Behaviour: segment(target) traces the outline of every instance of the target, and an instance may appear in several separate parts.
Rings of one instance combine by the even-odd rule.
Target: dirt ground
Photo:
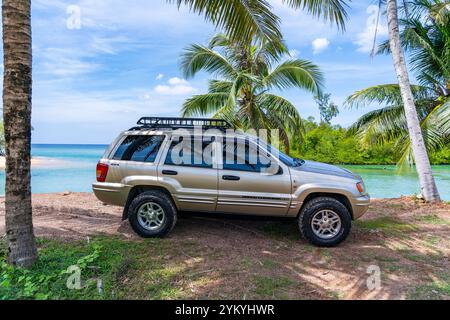
[[[167,250],[164,254],[167,264],[176,264],[191,272],[204,275],[201,281],[180,281],[180,285],[188,291],[188,298],[218,299],[222,298],[241,299],[254,298],[301,299],[450,299],[450,204],[426,205],[410,198],[373,200],[369,211],[361,220],[356,222],[347,241],[337,248],[328,249],[313,247],[300,238],[295,221],[265,221],[250,219],[215,218],[210,216],[182,216],[172,234],[164,240]],[[121,222],[121,208],[102,205],[91,193],[66,193],[59,194],[35,195],[33,199],[35,232],[38,237],[66,240],[82,239],[98,235],[115,235],[134,241],[142,241],[134,235],[127,222]],[[4,199],[0,198],[0,236],[4,236]],[[369,289],[367,284],[376,284],[376,273],[379,269],[381,282],[379,287]]]

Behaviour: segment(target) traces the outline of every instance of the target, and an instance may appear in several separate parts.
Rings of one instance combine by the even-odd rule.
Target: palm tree
[[[276,42],[281,38],[281,33],[279,30],[279,18],[272,12],[272,8],[267,0],[166,0],[170,3],[176,3],[179,7],[184,4],[189,7],[192,11],[203,15],[207,20],[212,22],[219,28],[223,28],[231,39],[249,42],[255,37]],[[346,9],[347,5],[345,0],[282,0],[282,2],[296,9],[302,9],[316,17],[321,17],[325,20],[335,24],[342,30],[344,30],[347,17]]]
[[[5,127],[6,149],[6,179],[5,208],[6,232],[8,244],[8,259],[10,264],[22,267],[30,267],[37,258],[37,252],[33,230],[32,217],[30,174],[31,114],[32,55],[30,13],[30,0],[19,1],[15,0],[3,0],[2,10],[4,61],[3,100],[3,114]]]
[[[289,150],[289,134],[301,135],[301,119],[297,110],[292,103],[280,96],[269,92],[273,89],[299,88],[307,90],[315,94],[319,94],[323,81],[323,76],[318,67],[309,61],[298,59],[289,59],[282,61],[288,52],[285,46],[279,42],[273,42],[255,41],[249,45],[234,41],[225,35],[221,34],[212,38],[208,46],[194,44],[187,48],[182,55],[181,67],[185,77],[189,79],[203,69],[217,78],[210,81],[208,93],[194,96],[183,103],[182,116],[207,115],[213,113],[215,117],[220,117],[228,120],[238,128],[244,129],[280,129],[280,137],[287,151]]]
[[[371,87],[357,92],[348,98],[347,105],[359,105],[376,101],[388,105],[385,108],[371,112],[362,117],[352,128],[367,141],[373,140],[381,142],[395,139],[403,154],[401,162],[414,158],[419,177],[422,193],[426,201],[439,201],[439,194],[431,170],[426,147],[431,151],[449,142],[449,121],[448,83],[449,49],[449,19],[440,14],[440,19],[445,19],[443,24],[434,19],[432,23],[423,20],[423,11],[430,13],[439,1],[416,0],[412,16],[400,21],[404,28],[400,35],[398,19],[397,6],[396,1],[388,1],[388,13],[390,40],[380,46],[380,52],[391,52],[394,59],[394,63],[400,84],[390,84]],[[411,52],[411,63],[421,85],[411,86],[409,80],[402,46]]]

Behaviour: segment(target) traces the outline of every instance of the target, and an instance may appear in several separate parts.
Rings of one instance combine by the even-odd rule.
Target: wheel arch
[[[160,186],[138,185],[139,186],[135,186],[129,191],[127,200],[123,210],[122,219],[123,220],[127,220],[128,218],[128,210],[131,203],[135,197],[144,192],[151,191],[158,191],[162,192],[168,196],[172,201],[176,208],[176,203],[175,203],[173,198],[170,193],[166,188]]]
[[[343,204],[348,210],[352,218],[352,220],[354,220],[353,211],[353,209],[350,201],[346,195],[340,193],[330,192],[312,192],[306,196],[299,211],[297,215],[297,219],[298,218],[305,205],[311,200],[318,197],[328,197],[333,198],[337,200]]]

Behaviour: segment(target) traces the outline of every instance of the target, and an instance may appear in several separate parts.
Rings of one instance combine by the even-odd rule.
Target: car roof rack
[[[224,130],[233,128],[231,124],[227,121],[222,119],[191,118],[168,117],[143,117],[137,122],[138,126],[130,129],[130,131],[137,130],[142,130],[158,128],[183,129],[188,129],[201,126],[204,129],[217,129]]]

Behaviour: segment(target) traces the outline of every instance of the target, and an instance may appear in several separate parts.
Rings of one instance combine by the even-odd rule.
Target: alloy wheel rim
[[[326,240],[334,238],[341,231],[342,225],[341,219],[339,215],[335,212],[331,210],[321,210],[314,215],[311,221],[311,226],[313,231],[316,236],[322,239]]]
[[[166,218],[165,212],[162,207],[158,204],[153,202],[149,202],[142,205],[141,206],[138,211],[138,221],[141,226],[145,229],[150,231],[154,231],[160,229],[164,225]]]

